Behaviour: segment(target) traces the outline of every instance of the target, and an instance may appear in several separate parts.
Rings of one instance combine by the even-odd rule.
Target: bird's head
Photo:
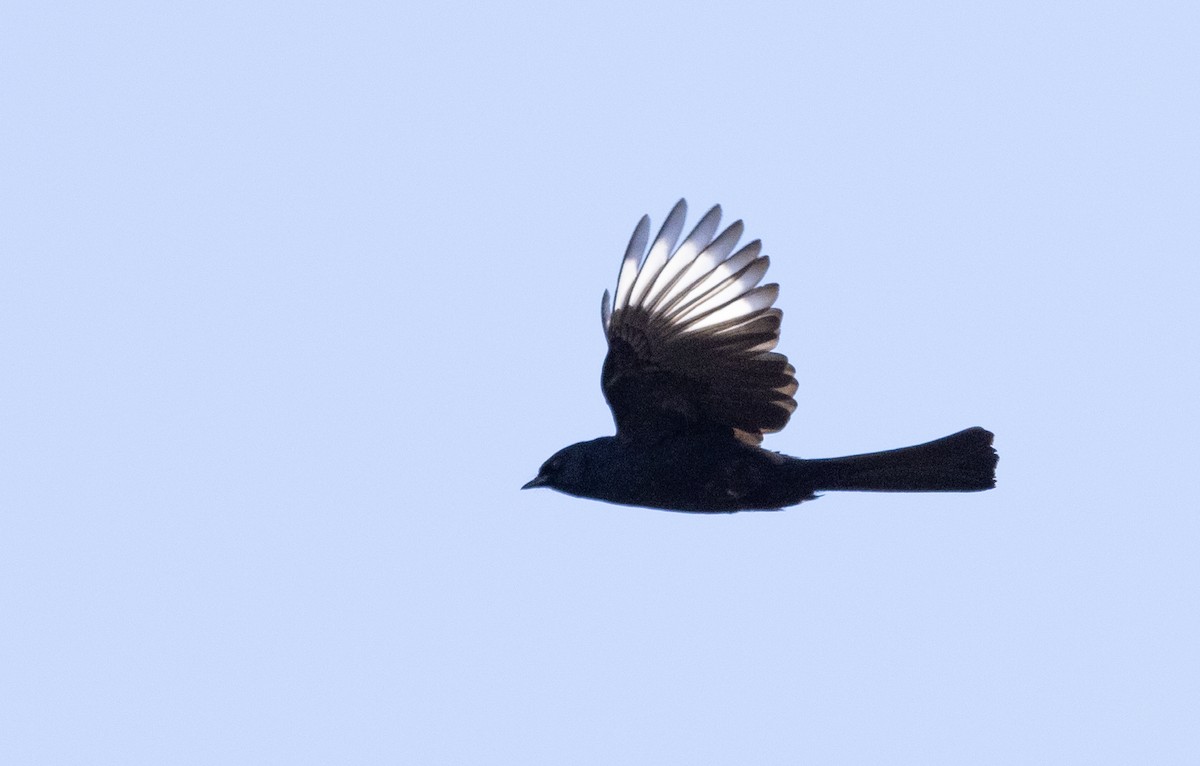
[[[536,477],[525,484],[522,489],[541,487],[548,487],[571,494],[575,494],[583,490],[588,482],[594,455],[600,447],[598,443],[606,440],[599,439],[594,441],[576,443],[560,450],[543,463]]]

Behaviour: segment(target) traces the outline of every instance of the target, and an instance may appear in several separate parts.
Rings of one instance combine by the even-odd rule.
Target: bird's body
[[[571,445],[552,456],[525,488],[548,486],[572,495],[622,504],[692,512],[724,512],[777,509],[810,499],[822,490],[899,491],[976,491],[994,487],[995,453],[990,432],[978,427],[914,447],[832,459],[805,460],[759,448],[764,434],[782,429],[796,407],[794,369],[783,355],[774,352],[783,312],[773,307],[778,285],[757,286],[769,266],[757,240],[732,253],[743,227],[739,220],[717,236],[720,208],[711,209],[677,248],[687,206],[681,199],[646,252],[650,222],[643,216],[627,249],[612,304],[606,291],[601,312],[609,347],[602,371],[602,388],[617,423],[617,434]]]
[[[691,512],[732,512],[742,510],[775,510],[813,498],[818,491],[845,490],[898,492],[975,491],[993,487],[995,454],[991,447],[992,434],[981,428],[973,428],[925,444],[883,452],[828,459],[801,459],[762,449],[720,433],[674,435],[655,442],[606,436],[570,446],[555,456],[574,464],[575,471],[556,470],[555,488],[572,495],[622,504]]]

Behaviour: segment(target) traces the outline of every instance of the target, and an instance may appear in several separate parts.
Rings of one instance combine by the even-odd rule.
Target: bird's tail
[[[950,491],[979,491],[995,487],[995,468],[999,457],[992,446],[993,433],[979,427],[974,427],[921,445],[880,452],[828,459],[802,460],[804,473],[811,480],[814,491],[835,490],[902,492]]]

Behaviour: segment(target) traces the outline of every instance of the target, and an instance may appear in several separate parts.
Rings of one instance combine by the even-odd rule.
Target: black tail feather
[[[992,446],[993,433],[979,427],[973,427],[949,436],[919,445],[886,451],[838,458],[801,460],[806,478],[810,478],[814,491],[833,490],[902,492],[954,491],[979,491],[995,487],[995,468],[999,458]]]

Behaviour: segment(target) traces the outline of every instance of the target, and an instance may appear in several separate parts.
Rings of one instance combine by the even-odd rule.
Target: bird
[[[608,347],[601,374],[601,388],[615,421],[616,434],[573,444],[554,453],[522,489],[548,487],[573,496],[622,505],[695,513],[780,510],[815,498],[825,491],[911,492],[971,492],[994,488],[997,459],[992,433],[979,426],[915,446],[836,458],[804,459],[761,448],[764,435],[782,430],[797,407],[795,369],[777,350],[783,312],[774,305],[779,294],[778,284],[761,284],[770,263],[757,239],[737,248],[745,227],[740,219],[719,232],[722,207],[711,207],[680,243],[688,206],[682,198],[671,210],[652,242],[649,216],[641,217],[625,250],[614,293],[604,292],[600,313]]]

